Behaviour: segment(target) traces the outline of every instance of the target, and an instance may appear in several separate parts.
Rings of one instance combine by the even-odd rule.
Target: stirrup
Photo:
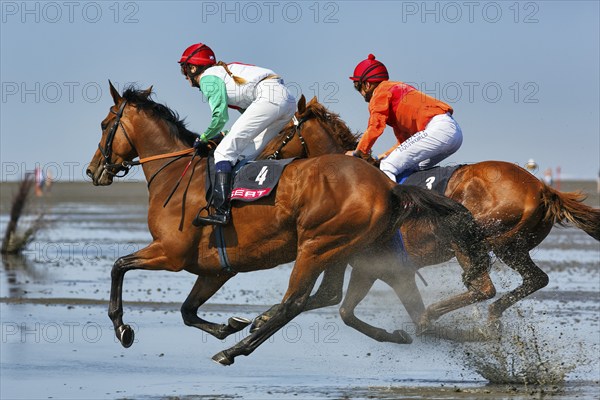
[[[224,226],[229,223],[229,217],[230,217],[229,213],[221,214],[220,212],[215,214],[206,216],[206,217],[197,216],[191,223],[195,226],[215,225]]]

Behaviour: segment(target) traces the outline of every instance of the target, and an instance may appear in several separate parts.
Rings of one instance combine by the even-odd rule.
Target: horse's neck
[[[314,122],[306,127],[304,137],[306,141],[310,157],[319,156],[329,154],[338,154],[346,152],[339,142],[332,136],[334,133],[319,121],[313,120]]]
[[[190,146],[177,139],[169,132],[169,128],[167,123],[156,123],[143,125],[141,131],[140,139],[136,140],[134,144],[138,153],[139,158],[143,159],[156,156],[165,155],[190,148]],[[147,162],[142,165],[147,180],[153,179],[156,174],[163,174],[163,171],[159,171],[165,164],[174,158],[165,158]]]

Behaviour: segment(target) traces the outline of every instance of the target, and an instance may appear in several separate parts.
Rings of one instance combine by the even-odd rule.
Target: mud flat
[[[464,399],[600,398],[600,244],[574,228],[556,228],[532,254],[535,260],[550,276],[550,285],[506,312],[502,338],[487,342],[458,342],[442,339],[436,334],[416,338],[411,345],[380,344],[343,325],[334,306],[300,315],[248,357],[237,357],[235,364],[227,368],[211,362],[211,356],[242,338],[246,330],[222,341],[183,324],[178,310],[196,278],[185,272],[177,273],[133,271],[126,275],[124,287],[125,321],[136,329],[136,343],[126,350],[115,339],[107,311],[111,267],[115,259],[145,246],[151,240],[145,225],[146,195],[144,184],[128,183],[109,188],[94,188],[87,184],[72,183],[54,186],[50,195],[35,201],[32,206],[44,203],[52,223],[29,247],[22,258],[3,258],[0,268],[0,399],[194,398],[219,399],[385,399],[408,398]],[[232,279],[200,310],[205,319],[221,323],[233,315],[251,318],[282,298],[292,266],[284,265],[272,270],[241,274]],[[378,283],[357,311],[359,317],[389,330],[401,328],[414,333],[414,326],[390,289]],[[459,266],[452,262],[422,269],[428,287],[419,282],[426,304],[461,290]],[[458,332],[475,337],[485,328],[487,303],[448,315],[437,322],[438,333]],[[491,273],[500,295],[520,282],[516,274],[497,261]],[[0,226],[4,229],[8,209],[6,184],[2,184]]]

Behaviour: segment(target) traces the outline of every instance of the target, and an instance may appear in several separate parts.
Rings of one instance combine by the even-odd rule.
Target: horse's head
[[[86,171],[87,175],[91,178],[94,185],[110,185],[115,176],[122,177],[128,173],[130,166],[129,162],[139,155],[138,154],[130,135],[134,132],[128,113],[129,110],[135,110],[129,102],[119,94],[110,81],[109,82],[111,95],[114,101],[114,105],[110,109],[108,114],[101,123],[102,135],[96,151]],[[142,92],[144,96],[149,97],[152,91],[152,87]]]
[[[294,119],[282,130],[282,134],[275,138],[265,149],[259,158],[268,158],[312,157],[329,154],[343,153],[356,147],[357,138],[337,114],[330,112],[326,107],[319,103],[316,96],[307,103],[303,94],[299,100]]]

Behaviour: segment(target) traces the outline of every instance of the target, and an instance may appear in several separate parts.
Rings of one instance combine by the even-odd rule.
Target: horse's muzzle
[[[112,184],[113,179],[113,175],[109,173],[103,165],[98,168],[94,168],[88,167],[86,173],[91,179],[94,186],[107,186]]]

